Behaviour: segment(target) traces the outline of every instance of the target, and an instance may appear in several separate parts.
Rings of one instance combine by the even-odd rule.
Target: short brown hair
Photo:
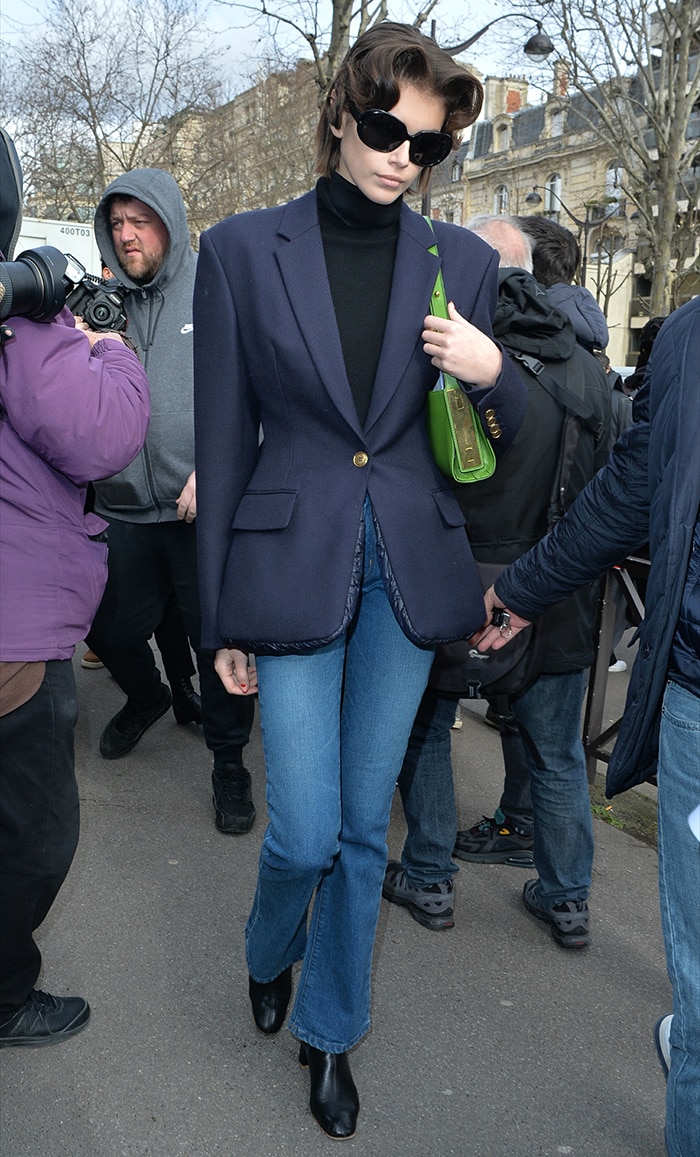
[[[374,108],[389,111],[399,102],[401,83],[410,84],[440,98],[445,102],[447,113],[442,130],[452,136],[454,151],[459,147],[459,131],[476,121],[483,102],[483,90],[479,81],[431,39],[409,25],[386,21],[378,24],[362,34],[351,48],[331,85],[322,110],[316,134],[316,172],[329,177],[339,164],[340,141],[330,130],[340,126],[348,104],[362,112]],[[419,188],[429,181],[429,170],[423,169],[418,182]]]

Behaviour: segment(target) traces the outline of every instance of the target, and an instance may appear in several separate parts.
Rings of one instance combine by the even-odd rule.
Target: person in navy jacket
[[[371,958],[386,858],[386,833],[393,790],[437,643],[467,637],[484,622],[483,598],[459,506],[431,456],[425,421],[426,397],[442,371],[455,369],[454,347],[470,349],[468,380],[463,382],[499,454],[510,445],[523,417],[527,399],[517,374],[490,335],[497,297],[497,253],[466,230],[436,222],[434,231],[402,202],[402,194],[458,145],[459,132],[477,117],[483,96],[477,80],[413,27],[386,22],[363,34],[351,49],[328,93],[317,133],[317,189],[287,205],[228,218],[202,235],[195,293],[195,418],[203,645],[217,649],[217,669],[231,694],[259,694],[267,774],[268,827],[261,851],[258,885],[245,937],[255,1025],[269,1035],[281,1029],[291,996],[293,964],[302,963],[290,1028],[301,1043],[299,1060],[310,1069],[312,1114],[325,1132],[338,1139],[354,1135],[359,1102],[346,1054],[368,1030]],[[439,267],[452,302],[449,321],[427,316]]]
[[[486,595],[486,608],[510,609],[510,637],[577,586],[605,572],[613,563],[648,542],[651,563],[637,651],[620,728],[608,766],[606,790],[608,798],[658,775],[659,884],[662,925],[668,970],[673,992],[673,1012],[656,1025],[657,1048],[668,1077],[666,1109],[666,1146],[669,1157],[697,1157],[700,1124],[700,851],[694,831],[700,799],[700,457],[697,450],[700,425],[700,298],[695,298],[665,320],[653,349],[645,381],[634,400],[634,423],[623,432],[604,468],[592,480],[553,531],[503,573]],[[505,645],[496,628],[489,627],[479,634],[478,649]]]

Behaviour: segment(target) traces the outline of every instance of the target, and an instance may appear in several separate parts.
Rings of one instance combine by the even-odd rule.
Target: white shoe
[[[627,665],[626,661],[617,659],[613,664],[611,664],[608,669],[610,673],[621,673],[627,670]]]
[[[81,659],[81,667],[88,669],[101,669],[104,665],[100,658],[92,650],[88,649]]]
[[[670,1056],[670,1031],[673,1018],[673,1014],[667,1014],[656,1023],[654,1030],[654,1036],[657,1054],[665,1076],[668,1077],[669,1070],[671,1061]]]

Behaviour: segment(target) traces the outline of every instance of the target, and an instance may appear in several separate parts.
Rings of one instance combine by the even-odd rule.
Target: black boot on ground
[[[280,1030],[284,1022],[292,991],[292,967],[290,966],[270,983],[259,983],[249,976],[249,992],[254,1020],[259,1031],[265,1035],[274,1035]]]
[[[332,1139],[350,1139],[355,1135],[359,1106],[359,1096],[352,1076],[347,1052],[335,1054],[323,1052],[301,1041],[299,1056],[299,1063],[304,1067],[308,1066],[310,1078],[310,1110],[321,1129]]]

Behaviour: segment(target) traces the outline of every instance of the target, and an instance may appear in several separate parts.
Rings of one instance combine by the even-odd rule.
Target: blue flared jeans
[[[700,698],[674,682],[668,682],[664,698],[660,730],[658,769],[659,839],[659,879],[662,925],[669,976],[673,992],[673,1019],[670,1038],[671,1060],[667,1088],[666,1121],[666,1144],[669,1157],[696,1157],[700,1150],[700,845],[688,825],[688,817],[700,802]]]
[[[270,982],[295,961],[303,961],[289,1029],[300,1039],[324,1051],[338,1054],[351,1048],[369,1029],[371,959],[387,855],[386,835],[392,798],[415,715],[428,679],[434,651],[416,647],[404,634],[392,612],[379,569],[371,508],[365,504],[364,576],[358,609],[346,634],[309,654],[257,658],[261,727],[266,761],[269,822],[261,850],[257,888],[245,935],[249,972],[257,982]]]

